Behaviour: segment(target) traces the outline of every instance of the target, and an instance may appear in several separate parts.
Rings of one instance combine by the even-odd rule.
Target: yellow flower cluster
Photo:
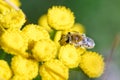
[[[23,26],[25,22],[25,15],[22,11],[21,9],[17,10],[12,7],[11,7],[2,0],[0,0],[0,11],[0,47],[7,53],[13,55],[11,62],[11,70],[8,65],[5,61],[1,60],[0,63],[0,79],[7,80],[31,80],[35,78],[38,74],[42,77],[42,80],[68,80],[69,78],[69,69],[78,67],[79,66],[84,72],[84,73],[93,78],[98,77],[103,73],[104,68],[104,64],[103,57],[99,54],[95,52],[91,52],[82,47],[78,47],[78,48],[71,44],[67,43],[64,45],[60,45],[60,40],[62,35],[67,33],[70,32],[76,32],[81,33],[81,34],[85,32],[84,28],[81,24],[77,23],[73,23],[75,22],[75,18],[72,11],[70,9],[63,6],[53,6],[52,8],[48,9],[48,13],[39,18],[38,22],[38,26],[37,24],[30,24]],[[54,36],[52,37],[55,39],[51,39],[52,32],[56,32]],[[13,1],[14,3],[14,0],[10,0]]]
[[[58,51],[57,55],[57,59],[63,63],[63,64],[69,68],[75,68],[79,66],[83,71],[83,72],[91,78],[95,78],[100,76],[100,74],[101,76],[104,70],[104,63],[103,58],[99,53],[90,51],[87,51],[85,48],[81,47],[76,48],[76,47],[72,45],[65,42],[66,40],[66,36],[65,38],[63,37],[65,40],[61,40],[61,36],[62,38],[63,34],[65,35],[69,32],[77,32],[81,34],[83,34],[85,33],[85,29],[84,29],[83,25],[82,25],[78,23],[73,23],[75,22],[75,18],[73,14],[73,12],[71,12],[71,10],[63,6],[53,6],[52,8],[48,9],[48,13],[44,15],[39,18],[38,23],[39,25],[43,26],[43,28],[47,30],[49,33],[53,31],[56,31],[54,38],[55,39],[53,39],[57,47]],[[52,75],[52,73],[50,77],[50,76],[50,73],[49,73],[49,75],[46,75],[44,74],[48,74],[48,73],[48,72],[45,73],[46,68],[45,65],[43,69],[43,67],[43,65],[40,73],[43,79],[47,76],[49,76],[47,80],[58,80],[55,78],[56,79],[51,79]],[[83,58],[87,56],[91,56],[92,57]],[[62,41],[60,44],[60,40]],[[95,64],[99,64],[97,65],[95,66]],[[100,67],[98,68],[94,68],[96,67]],[[63,46],[60,45],[62,44]],[[43,73],[42,71],[43,70]]]

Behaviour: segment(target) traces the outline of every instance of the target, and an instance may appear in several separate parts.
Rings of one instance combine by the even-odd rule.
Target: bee
[[[72,44],[73,45],[76,47],[83,47],[87,49],[91,49],[94,48],[95,44],[94,40],[88,37],[84,34],[80,34],[79,32],[68,32],[65,36],[64,33],[61,37],[60,41],[60,45]]]

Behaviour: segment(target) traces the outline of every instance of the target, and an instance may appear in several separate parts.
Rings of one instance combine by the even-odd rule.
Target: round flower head
[[[27,41],[28,39],[28,46],[30,50],[32,48],[35,41],[38,41],[42,39],[49,39],[50,38],[49,34],[45,29],[38,25],[30,24],[28,25],[27,25],[22,29],[22,33],[26,39]]]
[[[42,39],[49,39],[50,38],[49,34],[45,29],[38,25],[30,24],[28,25],[26,25],[22,30],[22,32],[26,37],[29,41],[38,41]]]
[[[89,52],[87,51],[82,55],[80,65],[81,68],[84,72],[86,74],[91,78],[95,78],[98,77],[103,73],[104,69],[104,64],[103,57],[102,56],[95,52]]]
[[[56,57],[57,48],[55,44],[52,40],[48,39],[43,39],[38,41],[37,41],[34,46],[32,50],[32,53],[35,59],[39,61],[47,61]]]
[[[4,28],[15,28],[20,29],[25,22],[25,16],[23,12],[21,11],[23,10],[17,10],[13,9],[11,10],[10,11],[10,12],[4,15],[1,15],[0,20],[0,26],[2,26]]]
[[[32,59],[27,59],[23,57],[19,56],[15,56],[12,58],[11,67],[15,75],[19,75],[24,77],[24,76],[30,80],[31,80],[37,76],[38,74],[38,62]]]
[[[25,57],[29,56],[27,55],[29,54],[25,52],[27,49],[27,42],[23,37],[21,34],[20,30],[13,29],[9,29],[7,30],[2,34],[0,38],[0,42],[2,49],[6,51],[8,53],[16,55],[21,55]]]
[[[50,26],[48,24],[47,19],[47,15],[45,14],[41,16],[38,21],[38,24],[49,32],[53,31],[52,30]]]
[[[71,10],[63,6],[53,6],[52,8],[48,9],[48,15],[47,13],[48,19],[48,24],[53,28],[57,30],[65,30],[69,29],[73,26],[74,22],[74,16],[72,11],[71,13]]]
[[[85,29],[84,29],[83,25],[79,24],[80,23],[76,23],[69,29],[65,30],[61,33],[66,34],[69,32],[79,32],[81,34],[85,33]]]
[[[10,70],[9,66],[6,61],[2,60],[0,60],[0,80],[9,80],[10,79],[12,75],[12,71]]]
[[[72,27],[71,29],[70,27],[70,32],[74,31],[73,32],[85,33],[85,30],[83,25],[78,23],[75,23]]]
[[[75,47],[73,46],[75,45],[66,44],[68,45],[62,46],[61,46],[58,56],[59,60],[63,62],[64,64],[70,68],[74,68],[78,66],[79,62],[79,54],[77,52]]]
[[[39,69],[40,73],[40,74],[42,78],[42,80],[68,80],[69,73],[68,68],[69,67],[64,66],[64,65],[61,61],[57,60],[51,60],[47,62],[46,62],[41,66],[40,67],[40,71]]]

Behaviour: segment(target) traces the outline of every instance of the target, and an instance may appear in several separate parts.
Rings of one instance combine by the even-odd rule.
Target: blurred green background
[[[112,45],[116,35],[119,34],[119,35],[118,39],[120,36],[120,0],[21,0],[22,4],[21,8],[22,8],[26,15],[30,23],[37,23],[38,18],[42,15],[46,13],[47,13],[48,8],[49,8],[54,5],[63,5],[69,8],[73,11],[76,18],[76,22],[78,22],[84,25],[86,29],[86,35],[93,38],[95,41],[96,45],[94,49],[92,49],[92,51],[96,51],[102,54],[105,58],[105,60],[107,56],[108,57],[111,51]],[[111,62],[109,64],[110,69],[108,69],[109,73],[109,74],[106,75],[110,78],[105,79],[108,80],[120,80],[120,75],[119,77],[120,71],[120,64],[119,60],[120,54],[120,47],[119,43],[118,46],[113,48],[115,49],[114,51]],[[80,75],[80,73],[76,71],[77,72],[71,72],[70,80],[84,80],[78,75]],[[120,42],[120,40],[116,40]],[[87,79],[83,79],[85,80]],[[91,78],[90,80],[92,80]]]

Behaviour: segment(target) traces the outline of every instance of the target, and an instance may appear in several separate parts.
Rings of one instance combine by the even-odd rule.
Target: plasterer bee
[[[83,47],[87,49],[91,49],[94,48],[95,45],[94,40],[88,37],[84,34],[81,34],[77,32],[68,32],[68,34],[64,35],[61,36],[60,43],[62,45],[71,44],[75,46],[76,47]]]

